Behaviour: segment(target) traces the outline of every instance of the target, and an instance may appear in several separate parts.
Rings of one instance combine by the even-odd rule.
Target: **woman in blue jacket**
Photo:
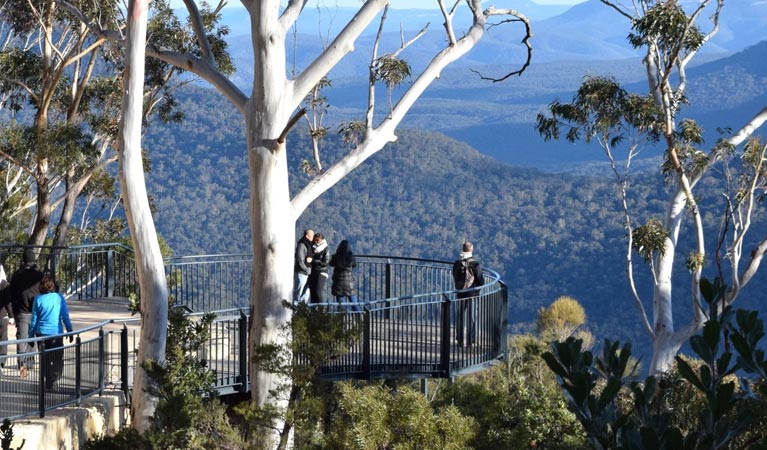
[[[40,294],[34,298],[30,328],[30,335],[44,337],[52,336],[48,339],[45,338],[43,359],[45,386],[47,390],[54,389],[63,371],[63,339],[61,335],[64,331],[63,324],[68,332],[74,331],[70,319],[66,302],[62,294],[57,292],[55,280],[51,274],[45,274],[40,282]],[[68,341],[72,342],[71,334]]]

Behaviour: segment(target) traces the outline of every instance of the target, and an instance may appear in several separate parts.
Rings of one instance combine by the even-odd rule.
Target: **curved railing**
[[[467,292],[453,289],[451,262],[401,257],[358,256],[355,278],[361,308],[358,312],[351,305],[332,302],[312,305],[343,316],[344,324],[358,333],[343,352],[334,353],[317,371],[319,377],[330,380],[349,379],[450,377],[480,369],[505,356],[508,309],[506,286],[495,271],[484,269],[485,283],[476,295],[467,297]],[[197,313],[215,312],[217,318],[211,326],[209,342],[199,355],[217,375],[216,388],[221,394],[249,391],[247,351],[248,309],[250,264],[250,255],[210,255],[169,260],[166,266],[171,293],[177,304]],[[2,380],[1,397],[0,418],[38,414],[101,392],[108,387],[130,390],[135,366],[138,320],[118,321],[113,320],[71,333],[76,341],[61,348],[68,380],[52,391],[43,389],[42,372],[32,374],[27,382]],[[132,254],[117,254],[113,245],[108,248],[61,250],[58,259],[89,274],[87,278],[71,272],[72,290],[80,293],[69,298],[79,299],[94,294],[87,287],[112,287],[104,292],[114,293],[135,285],[135,267],[114,261],[132,261]],[[27,355],[8,355],[7,359],[23,356],[36,360],[39,369],[48,351],[39,349]],[[475,341],[468,342],[470,318],[476,322]],[[121,266],[128,274],[109,273]],[[14,398],[11,409],[5,398]],[[326,298],[331,299],[329,282]],[[8,341],[14,348],[19,341]],[[96,261],[90,268],[87,261]]]

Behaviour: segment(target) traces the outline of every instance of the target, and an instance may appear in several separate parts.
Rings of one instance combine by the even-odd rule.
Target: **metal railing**
[[[61,291],[67,299],[84,300],[118,297],[127,297],[132,293],[138,293],[138,282],[137,271],[132,249],[120,243],[111,243],[62,247],[13,245],[0,245],[0,260],[9,276],[21,267],[23,254],[26,248],[32,248],[37,256],[37,265],[39,270],[52,273],[55,275]]]
[[[506,287],[496,272],[484,269],[486,283],[475,293],[453,290],[452,262],[385,256],[358,256],[354,275],[360,304],[338,303],[334,301],[313,305],[343,316],[345,327],[358,333],[343,353],[335,354],[318,371],[318,376],[328,380],[348,379],[449,377],[478,370],[505,356],[508,310]],[[108,388],[128,391],[132,388],[138,344],[137,329],[141,324],[137,320],[109,321],[64,335],[75,337],[74,343],[52,350],[40,346],[34,351],[17,355],[0,356],[7,370],[19,362],[13,358],[28,358],[34,368],[27,379],[4,376],[0,382],[0,417],[16,418],[45,412],[101,393]],[[176,303],[195,311],[191,317],[212,311],[217,316],[210,328],[210,339],[198,355],[216,375],[215,389],[221,394],[248,391],[248,305],[251,256],[247,255],[215,255],[168,260],[166,267],[170,291]],[[113,297],[127,289],[137,289],[131,253],[118,246],[62,249],[47,268],[63,275],[71,296],[78,299],[94,299],[98,295]],[[63,360],[63,375],[58,385],[45,389],[44,370],[52,358]],[[7,345],[43,341],[38,338],[22,341],[7,341]],[[13,260],[6,249],[6,263]],[[295,357],[301,362],[301,352]]]

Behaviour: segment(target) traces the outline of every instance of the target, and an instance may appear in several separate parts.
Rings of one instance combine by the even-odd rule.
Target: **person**
[[[328,268],[330,257],[328,250],[328,245],[322,233],[315,233],[313,240],[313,255],[311,263],[311,270],[308,281],[310,294],[310,299],[311,303],[324,303],[324,291],[328,276]]]
[[[33,304],[30,327],[30,335],[46,338],[43,342],[45,352],[43,356],[43,371],[46,390],[50,390],[56,386],[63,371],[63,339],[61,335],[64,331],[62,324],[66,327],[67,332],[73,332],[73,327],[69,315],[67,304],[62,294],[57,291],[56,283],[54,277],[49,274],[45,274],[39,284],[40,294],[35,297]],[[72,342],[73,338],[71,334],[68,341]]]
[[[294,303],[301,302],[306,303],[309,299],[308,278],[310,274],[313,252],[312,248],[314,235],[314,231],[310,229],[305,229],[302,239],[299,239],[296,245],[294,260]]]
[[[10,294],[9,283],[6,279],[3,266],[0,263],[0,368],[4,368],[7,352],[7,345],[3,345],[2,343],[8,341],[8,326],[14,324],[13,313]]]
[[[39,294],[39,284],[43,274],[36,267],[36,255],[33,249],[27,248],[24,252],[22,258],[22,267],[12,275],[9,287],[15,322],[17,339],[26,339],[31,337],[29,328],[31,319],[32,307],[35,296]],[[30,358],[19,356],[18,361],[21,378],[26,378],[28,371],[27,364]],[[16,353],[20,355],[34,351],[34,343],[18,343]]]
[[[353,310],[360,311],[357,297],[354,292],[354,288],[355,284],[353,274],[353,269],[357,264],[348,240],[342,240],[338,246],[335,252],[330,259],[329,266],[334,267],[332,279],[331,293],[339,303],[345,302],[354,303]]]
[[[453,274],[455,289],[459,291],[457,294],[458,302],[457,327],[456,338],[458,346],[470,346],[474,345],[476,338],[476,324],[474,307],[472,297],[478,297],[480,293],[480,289],[472,289],[484,284],[484,280],[480,263],[473,255],[473,243],[466,241],[463,245],[459,258],[453,263]]]

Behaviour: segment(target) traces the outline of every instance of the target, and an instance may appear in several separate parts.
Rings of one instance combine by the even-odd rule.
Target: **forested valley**
[[[509,286],[511,333],[530,331],[537,311],[564,294],[579,300],[586,309],[588,325],[599,341],[608,338],[634,342],[634,354],[647,355],[650,350],[625,278],[626,234],[614,179],[604,168],[593,170],[591,175],[553,174],[504,164],[442,134],[407,128],[398,133],[398,139],[311,205],[300,219],[297,232],[308,226],[325,234],[332,249],[344,238],[351,241],[355,253],[455,260],[464,239],[472,240],[485,267],[498,271]],[[152,167],[147,180],[156,211],[155,222],[176,255],[249,253],[247,172],[244,140],[238,115],[218,93],[200,88],[190,88],[179,97],[187,118],[182,124],[152,128],[144,141]],[[647,169],[632,178],[631,207],[644,215],[632,219],[639,223],[662,215],[664,187],[658,159],[642,162]],[[311,148],[306,127],[298,127],[289,136],[293,191],[309,181],[312,175],[302,171],[302,161],[311,159]],[[722,181],[713,176],[705,181],[706,229],[717,232],[723,201],[716,196]],[[758,308],[766,285],[762,276],[746,288],[737,302],[741,308]],[[322,143],[323,164],[333,162],[347,145],[332,131]],[[650,273],[636,258],[638,286],[645,286]],[[681,300],[690,295],[681,281],[674,292]],[[524,151],[545,153],[547,144],[542,139],[539,145]],[[680,277],[688,276],[682,258],[676,271]],[[767,229],[763,214],[757,215],[755,226]],[[713,279],[717,274],[713,261],[705,274]],[[649,309],[652,292],[641,292]],[[515,146],[514,136],[506,137],[509,146]],[[681,246],[693,252],[692,243]]]

